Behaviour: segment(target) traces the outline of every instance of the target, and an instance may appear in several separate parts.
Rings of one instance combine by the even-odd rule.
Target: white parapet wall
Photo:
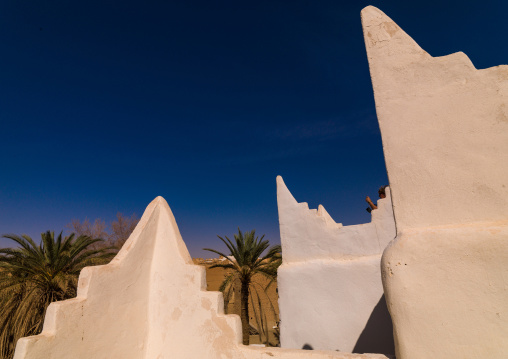
[[[393,321],[398,359],[422,359],[476,358],[505,359],[508,355],[508,65],[477,70],[466,55],[460,52],[441,57],[432,57],[381,11],[372,6],[362,10],[362,22],[385,158],[390,183],[398,236],[384,252],[382,261],[383,281],[387,302]]]
[[[113,261],[106,266],[88,267],[82,270],[79,279],[77,298],[53,303],[48,307],[42,334],[20,339],[15,350],[15,359],[198,359],[263,359],[271,357],[283,359],[382,359],[387,357],[378,354],[360,355],[321,351],[311,352],[307,351],[249,347],[241,344],[241,322],[237,315],[224,315],[222,293],[205,291],[205,268],[194,264],[180,235],[176,222],[168,205],[162,197],[157,197],[147,208],[136,228]]]
[[[390,189],[386,188],[386,198],[378,200],[378,209],[372,211],[372,222],[364,224],[347,226],[335,222],[321,205],[316,209],[309,209],[307,203],[298,203],[287,188],[280,175],[277,179],[277,194],[283,261],[278,273],[279,307],[281,322],[281,347],[286,348],[305,348],[362,352],[366,351],[393,354],[394,350],[391,322],[384,301],[380,267],[381,254],[386,246],[395,236],[395,227],[390,197]]]

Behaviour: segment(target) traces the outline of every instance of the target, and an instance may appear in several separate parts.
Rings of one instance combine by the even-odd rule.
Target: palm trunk
[[[249,323],[249,309],[248,305],[249,293],[249,281],[242,281],[241,286],[241,316],[240,314],[242,326],[243,342],[244,345],[249,345],[250,326]]]

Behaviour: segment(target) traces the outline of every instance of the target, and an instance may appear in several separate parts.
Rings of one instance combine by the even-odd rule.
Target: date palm
[[[53,232],[49,231],[41,234],[41,244],[36,244],[32,238],[26,235],[19,236],[10,234],[2,236],[12,240],[17,244],[16,248],[0,248],[0,357],[8,358],[12,357],[16,341],[21,337],[38,334],[42,329],[46,310],[51,302],[67,299],[76,296],[78,276],[81,269],[87,266],[106,263],[115,255],[108,248],[98,249],[93,249],[93,244],[103,240],[93,239],[87,236],[70,236],[63,238],[61,232],[56,239]]]
[[[276,279],[277,269],[281,262],[281,245],[275,245],[269,248],[269,240],[263,240],[264,234],[261,238],[255,237],[255,230],[243,233],[238,228],[238,234],[234,235],[234,243],[225,235],[225,239],[219,236],[218,237],[226,246],[230,253],[228,255],[216,250],[208,248],[203,248],[225,258],[227,262],[214,264],[209,268],[223,268],[231,271],[231,274],[227,276],[219,289],[224,292],[227,286],[235,279],[240,281],[241,285],[240,293],[241,311],[240,315],[242,326],[242,330],[243,344],[248,345],[250,328],[249,323],[249,302],[250,286],[255,275],[262,275],[271,280]],[[268,251],[263,257],[262,254],[268,249]]]

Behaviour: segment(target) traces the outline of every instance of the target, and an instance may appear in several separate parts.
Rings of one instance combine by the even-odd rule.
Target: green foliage
[[[93,239],[87,236],[81,236],[77,237],[73,234],[63,239],[61,232],[56,239],[53,232],[41,233],[41,241],[38,246],[30,236],[4,235],[3,237],[14,241],[19,247],[0,249],[0,358],[11,358],[17,341],[21,337],[38,334],[42,329],[46,310],[51,302],[68,299],[76,296],[79,272],[86,266],[108,263],[114,255],[108,248],[100,249],[93,249],[95,243],[101,242],[101,239]]]
[[[241,311],[240,316],[242,321],[243,343],[249,345],[249,311],[248,304],[252,289],[253,279],[254,275],[262,275],[270,280],[270,284],[276,279],[277,269],[281,263],[281,245],[275,245],[269,248],[269,241],[264,239],[264,234],[261,238],[255,237],[255,231],[242,233],[238,227],[238,234],[234,235],[234,242],[227,237],[223,238],[219,236],[218,237],[226,246],[230,253],[228,255],[216,250],[208,248],[203,248],[225,258],[228,262],[214,264],[209,268],[223,268],[231,271],[220,287],[220,289],[228,300],[229,298],[233,282],[238,280],[241,284]],[[256,314],[256,322],[260,318]],[[261,333],[264,328],[258,329]],[[261,255],[268,250],[264,256]]]
[[[227,247],[230,252],[229,256],[217,250],[208,248],[204,248],[204,250],[210,251],[224,257],[229,263],[216,263],[209,268],[216,268],[216,267],[233,270],[237,274],[240,281],[251,279],[254,274],[261,274],[271,280],[276,279],[277,269],[281,262],[281,245],[273,245],[264,256],[260,256],[269,246],[269,240],[263,240],[264,234],[261,238],[255,237],[255,230],[243,234],[238,228],[238,234],[234,234],[235,244],[225,235],[225,239],[219,236],[218,237]]]
[[[273,282],[272,280],[268,285],[264,287],[260,284],[254,280],[251,284],[250,291],[250,300],[252,304],[253,314],[258,330],[259,341],[267,346],[275,347],[280,343],[280,339],[277,335],[277,331],[273,332],[276,340],[275,344],[269,341],[269,333],[268,322],[265,310],[262,305],[260,292],[265,297],[270,305],[267,309],[270,310],[273,316],[278,323],[275,307],[267,293],[268,288]]]

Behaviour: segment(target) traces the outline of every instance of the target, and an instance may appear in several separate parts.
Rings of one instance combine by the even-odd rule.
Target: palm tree
[[[263,240],[264,234],[261,238],[255,237],[255,230],[243,234],[238,227],[238,234],[234,234],[235,244],[225,235],[225,239],[219,236],[218,237],[227,247],[230,252],[229,256],[219,251],[213,249],[205,248],[204,249],[215,253],[227,259],[226,263],[216,263],[209,268],[222,268],[231,270],[231,273],[225,279],[220,288],[222,292],[236,279],[240,280],[241,286],[240,294],[241,310],[240,316],[242,325],[243,344],[249,345],[249,301],[250,287],[254,275],[262,275],[273,281],[276,277],[277,269],[281,262],[281,245],[275,245],[269,248],[269,240]],[[262,258],[261,255],[267,249],[269,250]]]
[[[46,310],[51,302],[76,297],[79,272],[86,266],[101,264],[107,263],[114,255],[108,248],[98,249],[93,249],[93,244],[103,240],[93,239],[87,236],[74,237],[74,233],[67,237],[63,238],[61,232],[55,240],[54,232],[41,233],[42,240],[38,246],[33,239],[26,235],[19,236],[11,234],[2,236],[16,242],[18,247],[0,249],[0,358],[10,358],[13,354],[16,342],[21,337],[38,334],[42,329]]]

